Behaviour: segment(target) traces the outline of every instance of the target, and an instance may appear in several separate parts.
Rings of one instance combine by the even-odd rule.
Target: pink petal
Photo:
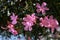
[[[10,30],[9,28],[9,33],[10,31],[13,35],[17,35],[18,34],[16,30],[13,29],[15,28],[11,28]]]
[[[12,32],[13,35],[17,35],[19,33],[15,30],[16,31]]]
[[[30,16],[35,17],[35,13],[34,13]]]
[[[44,10],[49,10],[49,8],[45,7]]]
[[[44,19],[42,17],[38,20],[42,21]]]
[[[25,25],[25,22],[22,22],[23,25]]]
[[[12,21],[15,17],[15,14],[14,13],[10,16],[10,17]]]
[[[13,25],[17,24],[17,22],[18,21],[14,20],[11,22]]]
[[[44,26],[41,22],[40,25],[42,28]]]
[[[15,27],[13,26],[15,25],[10,24],[6,27],[11,28]]]
[[[27,26],[32,26],[34,24],[32,23],[26,22]]]
[[[40,9],[36,9],[37,13],[40,13],[41,12]]]
[[[44,2],[42,3],[42,7],[46,6],[47,4],[48,3]]]
[[[14,28],[10,28],[9,30],[10,32],[14,32],[15,31]]]
[[[36,7],[39,9],[40,8],[40,4],[38,3],[36,3]]]
[[[56,19],[55,21],[58,26],[59,24],[57,20]]]
[[[12,16],[10,16],[11,20],[14,20],[14,17]]]
[[[42,10],[42,13],[43,15],[46,14],[45,10]]]
[[[28,26],[25,26],[24,29],[26,31],[28,31]]]
[[[29,31],[32,31],[32,27],[29,27]]]
[[[16,14],[12,13],[13,16],[16,16],[14,15]]]
[[[11,20],[17,20],[17,16],[18,18],[17,14],[16,17],[14,13],[10,16]]]

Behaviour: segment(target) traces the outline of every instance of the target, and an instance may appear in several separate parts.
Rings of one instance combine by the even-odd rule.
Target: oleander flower
[[[59,24],[57,20],[52,17],[54,16],[48,16],[50,17],[46,16],[43,18],[41,16],[40,21],[40,26],[44,27],[42,26],[49,28],[51,28],[52,33],[56,27],[58,27]]]
[[[17,18],[18,16],[13,13],[12,13],[11,17],[10,15],[11,20],[17,20]]]
[[[31,31],[32,30],[32,26],[33,26],[35,22],[36,24],[36,18],[35,14],[31,14],[33,15],[25,15],[27,16],[23,18],[23,22],[21,23],[25,26],[24,29],[26,31]]]
[[[23,18],[24,21],[29,21],[35,23],[36,22],[36,18],[37,18],[34,13],[32,15],[28,15],[27,13],[26,17]]]
[[[37,13],[43,12],[42,13],[43,15],[47,12],[45,11],[50,9],[46,7],[47,3],[45,2],[43,2],[41,6],[39,3],[36,3],[36,6],[37,10],[36,8]]]
[[[59,24],[57,20],[55,19],[53,19],[52,15],[49,19],[49,24],[50,22],[49,27],[50,27],[52,32],[54,31],[54,28],[57,28]]]
[[[10,24],[7,26],[9,31],[10,32],[14,35],[17,35],[19,33],[14,29],[14,25]]]
[[[48,16],[43,17],[45,18],[41,17],[40,20],[40,26],[43,27],[43,26],[48,27],[49,25],[49,21]]]
[[[13,13],[10,17],[12,21],[11,23],[14,25],[17,24],[17,20],[18,16]]]

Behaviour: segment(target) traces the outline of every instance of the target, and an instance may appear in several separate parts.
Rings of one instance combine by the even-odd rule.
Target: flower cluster
[[[10,17],[12,21],[10,25],[9,23],[8,26],[7,26],[9,30],[9,32],[10,32],[15,35],[19,34],[18,33],[14,28],[14,25],[17,24],[17,20],[18,16],[13,13]]]
[[[54,28],[58,27],[59,24],[57,20],[52,17],[54,16],[45,16],[43,19],[41,16],[40,21],[40,25],[41,27],[45,26],[43,27],[51,28],[52,32],[54,31]]]
[[[34,12],[33,14],[32,12],[31,16],[30,14],[26,14],[26,16],[21,19],[23,19],[22,23],[24,27],[24,30],[27,31],[32,31],[32,26],[38,22],[36,22],[37,18],[38,18],[40,22],[39,23],[39,24],[42,28],[43,26],[49,28],[51,28],[52,33],[53,32],[55,28],[59,26],[59,25],[58,21],[54,18],[53,18],[52,14],[51,16],[46,15],[48,16],[41,17],[37,17]],[[17,24],[18,15],[15,15],[13,12],[12,15],[10,17],[12,22],[8,24],[7,29],[8,27],[9,32],[10,32],[15,35],[19,34],[18,33],[14,28],[15,24]],[[46,10],[48,10],[50,9],[46,7],[47,3],[45,2],[43,2],[41,6],[39,3],[36,3],[36,9],[37,13],[43,12],[42,13],[42,15],[46,14]],[[4,28],[3,27],[3,29],[4,29]]]
[[[33,26],[35,22],[36,24],[36,18],[35,14],[31,14],[33,15],[25,15],[27,16],[23,18],[23,22],[22,23],[25,27],[24,26],[24,30],[29,31],[27,30],[31,31],[32,30],[32,26]]]

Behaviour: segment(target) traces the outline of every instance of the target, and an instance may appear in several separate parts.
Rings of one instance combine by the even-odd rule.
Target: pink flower
[[[17,24],[17,22],[18,21],[14,20],[11,22],[13,25]]]
[[[36,18],[35,14],[31,14],[33,15],[25,15],[27,16],[23,18],[24,21],[28,21],[36,23],[34,22],[36,22]]]
[[[25,15],[27,16],[23,18],[23,22],[22,23],[25,27],[24,26],[24,30],[29,31],[33,30],[32,29],[32,25],[33,26],[35,22],[36,24],[36,18],[35,14],[31,14],[33,15]]]
[[[14,25],[17,24],[17,18],[18,16],[13,13],[10,17],[12,21],[11,23]]]
[[[43,19],[41,16],[40,21],[40,26],[41,26],[44,27],[42,26],[48,27],[49,24],[48,19],[49,21],[48,16],[45,16]]]
[[[12,29],[9,29],[9,33],[10,31],[13,35],[17,35],[18,33],[14,28],[10,28]]]
[[[24,29],[26,31],[31,31],[32,29],[32,27],[33,23],[31,22],[23,22],[21,23],[25,26]]]
[[[54,28],[58,27],[59,24],[57,20],[55,18],[54,20],[52,16],[52,19],[50,16],[49,22],[50,20],[49,28],[50,26],[52,33],[54,30]]]
[[[13,20],[17,20],[17,18],[18,16],[13,13],[10,17],[12,21]]]
[[[7,27],[10,28],[14,28],[14,25],[10,24],[9,23]]]
[[[10,31],[13,35],[17,35],[19,33],[14,29],[14,25],[10,24],[7,26],[9,29],[9,33]]]
[[[56,27],[58,27],[59,24],[57,20],[52,18],[54,17],[52,16],[48,17],[48,16],[43,17],[45,18],[40,18],[40,25],[43,27],[44,26],[48,28],[51,28],[52,32],[53,32]]]
[[[41,6],[38,2],[36,5],[37,10],[36,8],[37,13],[38,13],[42,12],[43,16],[46,12],[45,11],[50,9],[46,7],[47,3],[45,2],[43,2]]]

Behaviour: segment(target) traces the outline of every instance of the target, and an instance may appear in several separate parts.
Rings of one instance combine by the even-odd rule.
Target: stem
[[[51,31],[53,35],[54,32],[54,29],[52,27]]]

